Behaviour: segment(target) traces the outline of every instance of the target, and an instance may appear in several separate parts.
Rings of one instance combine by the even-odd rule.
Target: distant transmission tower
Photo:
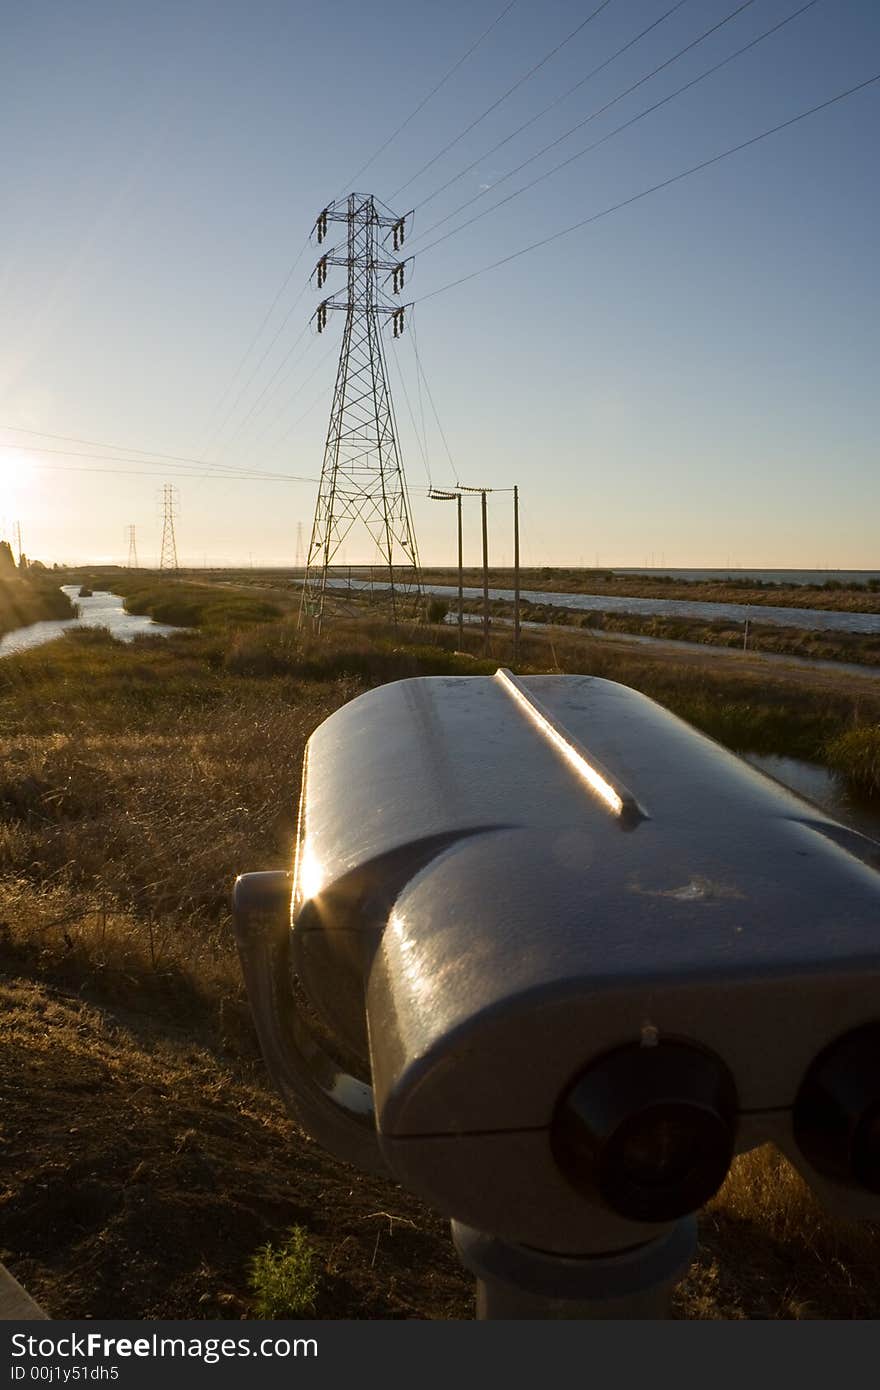
[[[17,550],[17,562],[20,569],[22,566],[22,558],[23,552],[21,532],[21,525],[20,521],[16,521],[15,527]]]
[[[128,559],[127,566],[130,570],[139,568],[136,544],[136,528],[133,524],[127,528],[128,538]]]
[[[305,564],[305,555],[303,529],[302,522],[297,522],[295,562],[295,569],[303,568]]]
[[[164,514],[162,540],[159,569],[177,571],[178,563],[174,523],[176,489],[173,485],[167,484],[163,486],[163,500]]]
[[[418,558],[388,381],[382,330],[389,317],[395,338],[403,332],[406,305],[391,299],[379,285],[391,282],[394,295],[402,291],[408,261],[400,256],[410,214],[397,216],[370,195],[350,194],[344,202],[333,202],[319,214],[314,229],[318,243],[323,243],[332,222],[346,227],[346,246],[325,251],[313,272],[319,289],[325,284],[330,266],[347,268],[347,293],[344,299],[328,298],[320,303],[314,316],[319,333],[326,328],[328,310],[344,310],[345,322],[300,610],[300,621],[309,616],[318,632],[323,620],[329,568],[353,526],[362,522],[387,572],[394,621],[420,594]]]

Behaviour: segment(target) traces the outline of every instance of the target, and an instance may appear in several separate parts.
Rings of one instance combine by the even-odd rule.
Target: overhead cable
[[[431,407],[457,487],[459,483],[459,475],[449,447],[446,435],[442,425],[428,380],[424,370],[418,348],[415,330],[415,312],[413,311],[411,319],[413,345],[418,374],[424,383]]]
[[[598,7],[561,41],[525,73],[451,141],[425,164],[410,178],[396,190],[392,197],[392,203],[401,192],[418,178],[468,134],[520,87],[533,76],[610,4],[613,0],[602,0]]]
[[[690,0],[678,0],[655,20],[559,96],[470,164],[427,196],[421,199],[417,205],[417,210],[422,209],[431,201],[462,178],[561,103],[626,52]]]
[[[388,138],[361,167],[337,197],[341,198],[380,155],[385,151],[427,104],[492,32],[495,28],[506,16],[519,0],[511,0],[489,26],[456,62]]]
[[[733,63],[734,59],[740,57],[750,49],[752,49],[788,24],[791,24],[792,19],[796,19],[807,10],[811,10],[820,0],[806,0],[806,3],[789,15],[761,33],[742,45],[741,49],[735,49],[733,53],[728,53],[726,58],[722,58],[719,63],[713,63],[711,68],[707,68],[672,92],[656,101],[652,101],[651,106],[644,107],[623,124],[614,126],[613,131],[608,131],[597,140],[588,145],[556,164],[533,179],[505,197],[478,213],[464,221],[448,232],[443,232],[442,236],[424,246],[420,253],[429,252],[446,240],[451,236],[455,236],[461,232],[467,227],[473,227],[474,222],[480,221],[490,213],[494,213],[500,207],[505,207],[505,203],[512,203],[515,196],[519,197],[552,176],[582,158],[587,154],[591,154],[593,150],[598,150],[600,145],[605,145],[617,135],[629,129],[654,111],[658,111],[660,107],[664,106],[692,88],[711,76],[729,63]],[[442,226],[443,222],[449,221],[449,217],[455,217],[456,213],[450,213],[447,217],[443,217],[431,227],[423,235],[427,236],[431,232]],[[476,200],[471,197],[467,202],[456,208],[458,214]],[[526,164],[530,164],[532,160],[524,160]],[[520,168],[524,168],[525,164],[520,164]],[[517,170],[512,170],[512,174],[516,174]],[[511,176],[506,174],[505,179]],[[503,183],[503,178],[498,180]]]
[[[850,97],[880,81],[880,71],[871,77],[837,94],[758,134],[622,200],[565,228],[420,297],[416,303],[425,302],[445,292],[556,241],[604,218],[653,194],[677,183],[796,124],[801,121]]]
[[[69,436],[43,435],[42,437],[80,443],[100,449],[118,450],[117,453],[101,454],[52,448],[41,445],[32,445],[0,443],[0,449],[6,448],[29,453],[79,457],[132,462],[143,460],[144,464],[154,463],[157,468],[165,467],[168,460],[175,465],[188,464],[201,467],[205,463],[202,458],[161,454],[139,449],[130,449],[123,446],[102,444],[95,441],[79,440]],[[230,472],[255,471],[247,470],[247,465],[226,464],[211,464],[210,469],[222,477]],[[139,458],[122,457],[134,454]]]
[[[712,34],[734,19],[747,8],[754,4],[756,0],[742,0],[742,2],[719,21],[659,65],[655,66],[651,71],[583,118],[565,132],[533,154],[517,166],[505,174],[490,187],[481,190],[450,213],[440,219],[420,235],[420,240],[427,236],[437,228],[490,192],[494,192],[499,186],[560,144],[581,128],[590,123],[667,67],[671,65],[705,40]],[[572,161],[571,157],[550,171],[544,174],[520,191],[524,191],[543,179]],[[469,225],[479,217],[475,217],[457,227],[447,235],[451,235]],[[492,206],[497,207],[511,199],[507,198]],[[437,240],[422,250],[424,251],[438,244]],[[816,0],[810,0],[804,8],[809,8],[810,4],[816,3]],[[653,107],[647,109],[649,110],[656,109],[657,104]],[[756,41],[745,47],[751,47]],[[722,62],[716,66],[723,66]],[[680,90],[686,90],[686,86]],[[586,153],[586,149],[580,153]],[[590,145],[589,149],[595,148]]]
[[[107,474],[115,476],[138,476],[159,479],[164,476],[163,472],[120,468],[107,469],[91,466],[34,463],[34,467],[42,471],[58,471],[62,472]],[[229,482],[234,481],[255,481],[314,484],[318,482],[318,478],[295,475],[246,472],[236,474],[214,475],[213,481]],[[189,478],[204,481],[205,475],[201,473],[174,470],[172,476],[176,478]]]
[[[223,403],[228,397],[247,360],[257,343],[276,308],[309,244],[309,239],[307,238],[288,271],[273,299],[266,313],[214,410],[211,416],[212,422],[220,410]],[[243,392],[253,379],[253,375],[238,394],[230,409],[219,427],[209,426],[207,441],[202,452],[206,453],[215,434],[220,432],[240,399]],[[255,370],[262,365],[265,355]],[[270,347],[274,345],[277,335]]]

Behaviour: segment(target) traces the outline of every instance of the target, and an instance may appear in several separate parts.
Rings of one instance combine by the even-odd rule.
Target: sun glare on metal
[[[576,773],[607,806],[616,815],[622,815],[624,808],[624,800],[612,785],[560,731],[556,728],[519,687],[506,670],[498,669],[495,678],[512,697],[544,736],[550,741]]]
[[[323,886],[325,874],[323,866],[315,854],[310,842],[307,838],[303,844],[300,856],[297,865],[297,897],[302,901],[307,901],[319,894]]]

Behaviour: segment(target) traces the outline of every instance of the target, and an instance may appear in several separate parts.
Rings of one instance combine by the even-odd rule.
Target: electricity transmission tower
[[[127,528],[128,540],[128,555],[127,568],[132,569],[139,568],[136,544],[136,528],[133,524]]]
[[[390,318],[395,338],[403,332],[406,305],[391,298],[382,287],[390,281],[395,296],[402,291],[408,260],[401,255],[409,214],[398,217],[371,195],[350,194],[345,201],[331,203],[319,215],[314,228],[318,244],[324,241],[332,222],[345,226],[346,244],[323,252],[313,273],[319,290],[325,284],[330,267],[344,267],[347,272],[347,292],[344,297],[328,297],[320,303],[314,316],[319,334],[326,329],[328,310],[344,310],[345,322],[302,595],[300,622],[309,616],[318,632],[323,620],[329,568],[352,529],[360,522],[372,542],[370,561],[377,552],[382,568],[387,570],[392,614],[395,622],[420,595],[418,558],[387,375],[382,329]]]
[[[176,499],[176,489],[173,485],[165,484],[163,488],[163,509],[164,513],[162,539],[159,569],[174,571],[178,570],[178,561],[174,523]]]
[[[303,530],[302,522],[298,522],[297,525],[295,558],[295,569],[303,568],[305,564],[305,556]]]

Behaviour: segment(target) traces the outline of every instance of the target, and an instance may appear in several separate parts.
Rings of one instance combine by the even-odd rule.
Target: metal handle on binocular
[[[348,1073],[321,1048],[312,1029],[304,1022],[293,984],[290,955],[290,910],[293,874],[282,870],[244,874],[236,880],[233,897],[234,927],[251,1008],[267,1069],[279,1093],[307,1130],[324,1147],[338,1157],[374,1174],[389,1174],[376,1137],[372,1088]]]

